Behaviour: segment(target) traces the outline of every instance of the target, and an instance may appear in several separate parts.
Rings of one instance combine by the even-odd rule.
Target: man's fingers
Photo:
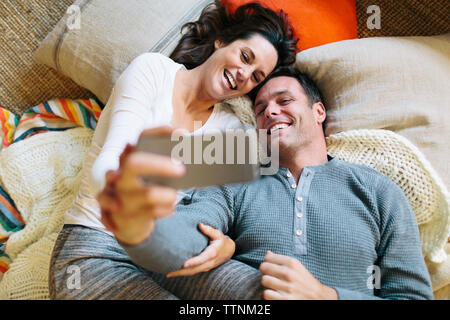
[[[263,298],[266,300],[284,300],[282,294],[274,290],[273,290],[268,289],[263,291]]]
[[[207,236],[212,240],[219,240],[224,237],[224,234],[220,231],[210,226],[199,223],[198,226],[201,232]]]
[[[286,282],[275,277],[267,275],[263,275],[261,280],[261,284],[265,287],[269,289],[285,292],[289,292],[289,284]]]
[[[264,260],[265,261],[277,264],[285,264],[289,261],[290,257],[283,255],[277,254],[269,250],[266,253]]]
[[[261,264],[259,269],[262,275],[266,275],[278,278],[279,279],[285,280],[287,281],[291,280],[291,274],[292,270],[291,270],[287,267],[283,265],[280,265],[265,261]]]
[[[302,264],[296,259],[288,256],[287,256],[274,253],[270,251],[267,251],[264,260],[265,262],[269,262],[275,264],[290,267],[297,267]]]

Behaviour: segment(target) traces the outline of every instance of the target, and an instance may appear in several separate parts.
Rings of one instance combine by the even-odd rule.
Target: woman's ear
[[[216,50],[223,47],[225,45],[224,42],[218,39],[217,38],[214,42],[214,46],[215,50]]]

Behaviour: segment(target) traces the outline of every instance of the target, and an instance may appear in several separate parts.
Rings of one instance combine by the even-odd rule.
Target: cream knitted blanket
[[[48,299],[48,276],[50,256],[54,243],[63,224],[64,213],[70,206],[77,192],[80,181],[80,170],[92,137],[92,130],[84,128],[78,128],[60,132],[42,133],[12,145],[0,152],[0,179],[9,195],[13,198],[26,223],[25,229],[13,234],[8,241],[6,252],[13,261],[0,284],[0,299]],[[449,195],[440,179],[420,152],[404,138],[389,131],[377,130],[359,130],[332,135],[327,140],[329,153],[343,160],[369,166],[388,176],[402,188],[410,202],[418,221],[424,256],[433,263],[435,277],[432,272],[433,287],[448,296],[450,280],[449,263],[445,263],[447,256],[444,249],[449,233]]]

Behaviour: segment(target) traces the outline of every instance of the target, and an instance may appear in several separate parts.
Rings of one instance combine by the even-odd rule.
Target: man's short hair
[[[254,106],[256,97],[258,93],[265,84],[270,80],[277,77],[285,76],[295,78],[299,82],[303,89],[308,99],[309,106],[311,107],[315,103],[320,102],[326,107],[320,90],[316,84],[307,74],[300,71],[294,67],[290,66],[283,66],[276,69],[261,83],[256,87],[248,94]],[[322,126],[325,132],[325,120]]]

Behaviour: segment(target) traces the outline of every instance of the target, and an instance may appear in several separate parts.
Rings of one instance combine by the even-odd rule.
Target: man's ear
[[[326,110],[322,102],[315,102],[312,107],[317,124],[322,125],[326,118]]]

